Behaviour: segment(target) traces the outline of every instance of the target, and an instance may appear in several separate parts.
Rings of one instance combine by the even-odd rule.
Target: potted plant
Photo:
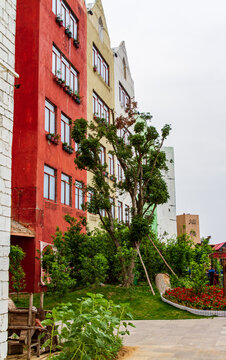
[[[56,82],[60,85],[62,82],[61,71],[59,70],[57,70],[55,78]]]
[[[58,141],[60,137],[60,135],[56,134],[54,137],[54,142],[57,146],[58,145]]]
[[[80,104],[81,100],[81,98],[79,94],[77,92],[76,97],[75,99],[76,103]]]
[[[73,42],[75,47],[78,48],[79,48],[79,46],[80,42],[76,39],[74,39]]]
[[[97,72],[97,67],[98,66],[94,65],[93,70],[95,72]]]
[[[53,135],[49,133],[47,134],[46,135],[47,140],[51,141],[52,136]]]
[[[68,153],[71,154],[73,153],[73,149],[72,146],[68,146]]]
[[[70,87],[68,85],[67,92],[69,95],[72,95],[72,91]]]
[[[64,81],[63,79],[61,84],[64,89],[65,86],[65,79]]]
[[[103,174],[105,177],[108,177],[108,172],[106,171],[104,171]]]
[[[63,15],[59,14],[56,16],[56,20],[58,24],[62,27],[63,25],[63,21],[62,16]]]
[[[67,151],[68,145],[68,144],[69,143],[66,142],[62,143],[62,146],[63,150]]]
[[[116,180],[115,176],[113,175],[111,175],[110,178],[110,180],[115,182]]]
[[[67,25],[66,30],[65,28],[65,33],[70,39],[72,37],[72,33],[70,29],[70,25]]]

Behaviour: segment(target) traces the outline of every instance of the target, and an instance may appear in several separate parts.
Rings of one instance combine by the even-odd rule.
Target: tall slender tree
[[[167,202],[169,196],[166,183],[163,178],[163,170],[167,171],[166,158],[165,153],[161,150],[164,142],[168,136],[170,131],[170,125],[165,125],[159,133],[152,123],[150,113],[139,113],[137,109],[137,104],[133,101],[128,106],[126,110],[126,116],[115,117],[112,110],[112,124],[108,124],[104,118],[100,118],[95,116],[93,121],[89,124],[85,119],[78,119],[74,121],[72,133],[72,137],[79,146],[79,150],[76,154],[75,163],[79,169],[85,169],[93,174],[92,183],[85,189],[91,194],[89,203],[87,205],[88,211],[99,215],[102,224],[114,243],[118,251],[122,269],[123,285],[127,287],[133,283],[133,276],[136,258],[142,239],[150,233],[154,213],[157,205]],[[122,241],[120,236],[120,225],[116,223],[112,213],[111,198],[125,192],[129,193],[131,200],[132,206],[130,210],[130,222],[121,227],[122,231],[127,234],[127,241],[126,245],[129,252],[129,262],[128,259],[128,253],[122,245]],[[121,180],[112,184],[106,177],[107,163],[102,163],[100,156],[100,148],[103,141],[107,141],[113,149],[109,152],[116,157],[123,171],[123,176]]]

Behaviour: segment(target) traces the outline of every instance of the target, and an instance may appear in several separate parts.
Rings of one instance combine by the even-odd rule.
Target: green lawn
[[[144,285],[135,286],[128,289],[116,286],[107,285],[102,287],[97,287],[93,286],[79,289],[69,293],[62,298],[49,293],[45,293],[44,304],[44,308],[49,310],[60,303],[71,303],[76,304],[76,299],[83,297],[89,292],[103,294],[108,299],[113,300],[115,304],[127,303],[132,314],[135,320],[163,320],[182,319],[201,318],[200,316],[196,316],[185,311],[180,310],[169,305],[163,302],[162,301],[157,290],[155,289],[157,295],[153,296],[148,286]],[[28,296],[21,295],[17,303],[15,296],[13,298],[17,306],[24,307],[28,307]],[[39,294],[34,294],[34,305],[39,308]]]

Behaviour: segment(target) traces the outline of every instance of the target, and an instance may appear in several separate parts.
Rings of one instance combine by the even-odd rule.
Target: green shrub
[[[70,304],[55,308],[51,314],[47,315],[48,318],[41,324],[52,327],[51,338],[44,343],[43,347],[50,346],[50,354],[49,359],[66,360],[99,360],[114,359],[122,345],[122,335],[129,334],[128,325],[135,327],[133,324],[125,322],[121,323],[121,320],[126,317],[132,318],[131,314],[126,313],[125,306],[116,305],[111,301],[104,299],[102,294],[86,294],[90,297],[80,301],[78,311],[74,310]],[[61,353],[52,356],[52,338],[57,335],[59,339]],[[60,322],[61,326],[56,324]]]
[[[10,260],[9,267],[9,271],[11,275],[10,281],[10,285],[17,293],[17,299],[18,297],[18,293],[25,288],[26,284],[25,279],[25,273],[22,267],[21,263],[25,256],[25,254],[21,247],[17,245],[11,245],[10,250],[9,258]]]

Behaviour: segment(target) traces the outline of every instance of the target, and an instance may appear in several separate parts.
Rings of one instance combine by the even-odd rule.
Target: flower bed
[[[167,290],[163,297],[171,302],[187,307],[194,309],[205,310],[226,311],[226,298],[223,297],[223,289],[215,286],[207,286],[201,294],[196,294],[193,289],[179,288],[179,287],[172,290]]]

